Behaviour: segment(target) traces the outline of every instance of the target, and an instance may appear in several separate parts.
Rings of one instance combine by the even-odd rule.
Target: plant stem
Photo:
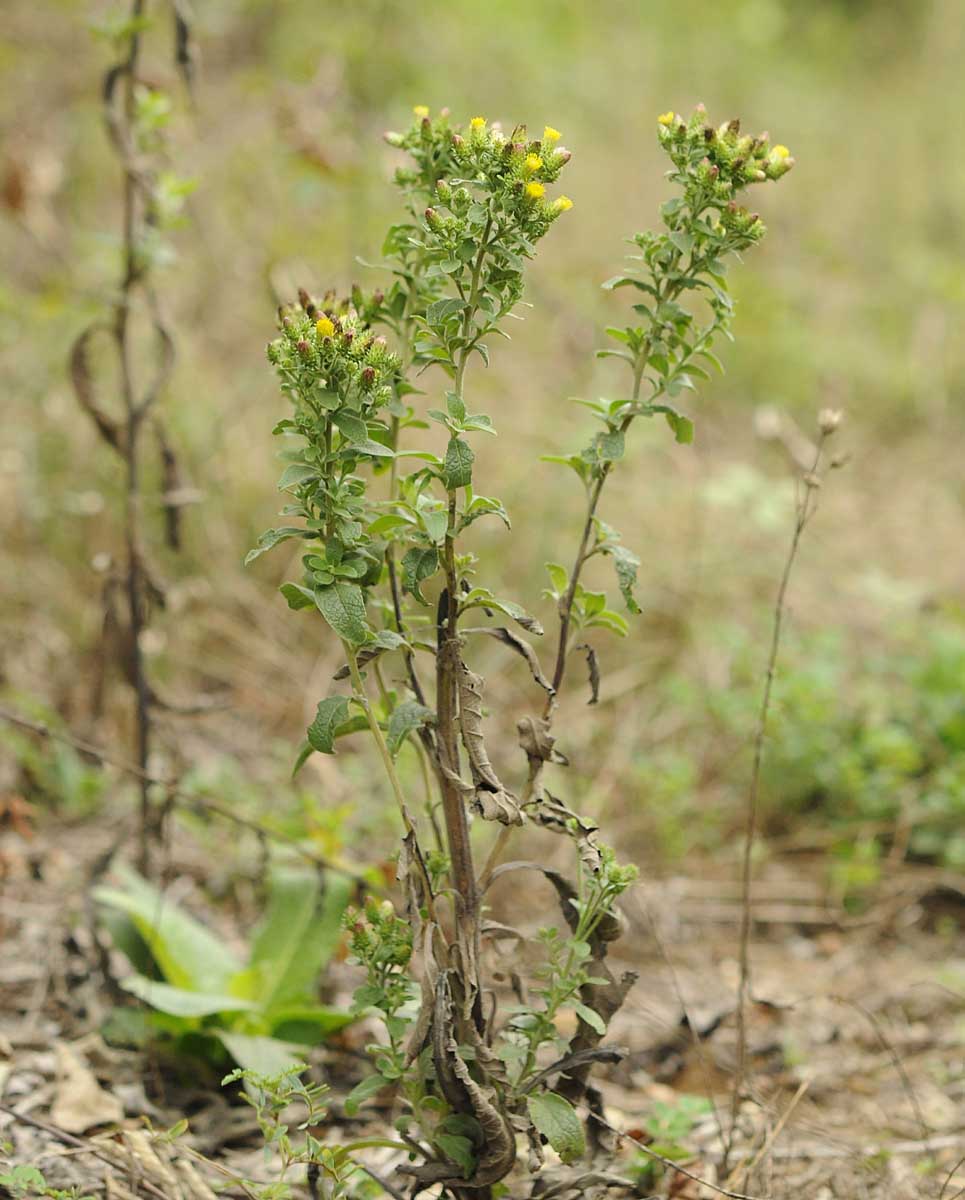
[[[737,1061],[731,1099],[731,1120],[722,1160],[722,1173],[726,1175],[735,1135],[747,1066],[747,1006],[750,995],[750,970],[749,949],[752,918],[751,886],[753,870],[753,847],[757,835],[760,780],[767,724],[786,608],[786,596],[802,535],[815,510],[817,491],[815,475],[820,464],[826,435],[823,431],[819,437],[813,464],[803,481],[804,492],[797,501],[794,528],[774,604],[771,636],[760,708],[754,736],[753,762],[747,804],[741,875],[742,912],[739,939],[739,976],[737,1006]]]
[[[412,846],[424,893],[424,901],[431,913],[433,905],[433,895],[427,870],[418,850],[415,827],[408,809],[403,790],[392,757],[378,721],[367,695],[354,647],[343,639],[342,643],[348,664],[355,698],[362,708],[374,739],[401,816],[407,840],[411,840]]]

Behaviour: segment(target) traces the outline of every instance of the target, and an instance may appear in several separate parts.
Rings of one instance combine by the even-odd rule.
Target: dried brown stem
[[[827,434],[823,430],[816,446],[813,464],[802,480],[795,511],[795,522],[774,605],[771,635],[762,696],[754,738],[753,762],[747,805],[741,876],[741,924],[739,938],[739,978],[737,1004],[737,1061],[731,1099],[731,1122],[723,1157],[723,1168],[726,1173],[733,1145],[747,1065],[747,1006],[750,995],[750,972],[749,949],[752,915],[751,885],[753,870],[753,849],[758,827],[760,781],[767,724],[786,608],[787,591],[803,533],[815,511],[818,486],[817,474]]]

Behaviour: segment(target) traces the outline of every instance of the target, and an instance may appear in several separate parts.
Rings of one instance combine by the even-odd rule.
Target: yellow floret
[[[424,105],[417,105],[413,107],[413,114],[421,120],[429,116],[429,108]]]
[[[785,145],[779,144],[773,147],[771,151],[771,157],[782,160],[787,158],[790,154],[789,150]]]
[[[332,337],[335,331],[335,327],[332,321],[327,317],[322,316],[316,323],[316,330],[320,338]]]
[[[546,125],[543,132],[543,141],[552,144],[560,140],[562,134],[554,128]]]
[[[474,130],[482,130],[486,125],[486,118],[479,116],[471,118],[470,127]]]
[[[531,181],[525,185],[525,192],[528,197],[532,199],[539,199],[544,195],[545,191],[544,185],[535,181]]]
[[[658,115],[658,123],[664,126],[669,126],[674,121],[675,113],[671,110]]]
[[[571,199],[564,195],[560,195],[553,203],[553,207],[556,211],[561,213],[567,211],[573,207],[573,203]]]
[[[535,153],[531,153],[526,156],[524,163],[525,168],[528,172],[533,173],[540,169],[543,165],[543,161],[541,157]]]

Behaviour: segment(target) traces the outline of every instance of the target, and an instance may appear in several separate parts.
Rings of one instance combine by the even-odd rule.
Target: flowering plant
[[[339,738],[367,728],[374,741],[402,819],[398,874],[405,891],[405,919],[387,902],[371,900],[348,918],[351,951],[366,974],[356,1007],[381,1014],[387,1039],[371,1047],[375,1068],[348,1099],[350,1109],[390,1085],[405,1108],[396,1125],[412,1160],[400,1167],[422,1187],[439,1184],[451,1195],[487,1196],[512,1173],[524,1138],[530,1178],[541,1168],[547,1142],[583,1192],[596,1186],[574,1166],[599,1142],[599,1125],[578,1115],[600,1116],[599,1097],[588,1081],[592,1066],[621,1056],[602,1040],[636,975],[613,976],[606,963],[608,947],[621,931],[615,903],[637,875],[598,839],[596,826],[550,793],[544,778],[567,760],[557,747],[553,724],[571,650],[590,630],[628,631],[627,618],[581,581],[586,563],[597,554],[612,560],[626,611],[640,612],[634,593],[639,560],[598,512],[605,483],[625,454],[626,434],[636,419],[663,416],[681,444],[693,440],[693,422],[675,404],[719,363],[712,347],[728,333],[733,309],[726,283],[727,260],[762,239],[764,223],[737,202],[744,187],[780,178],[794,163],[783,147],[741,134],[738,121],[712,128],[701,107],[687,120],[665,112],[656,126],[677,194],[662,206],[662,230],[635,235],[629,267],[603,286],[637,292],[633,322],[606,330],[614,345],[598,353],[626,362],[631,383],[616,399],[582,400],[602,426],[581,451],[552,459],[575,471],[586,492],[586,514],[572,567],[547,565],[558,618],[552,674],[524,634],[543,635],[537,618],[477,580],[478,562],[464,544],[465,530],[486,516],[510,523],[502,502],[475,490],[473,437],[495,433],[490,416],[472,410],[467,391],[471,363],[489,364],[490,346],[522,299],[525,265],[571,202],[548,194],[571,158],[553,127],[534,140],[521,125],[509,133],[477,116],[463,129],[419,106],[409,129],[385,136],[408,160],[395,174],[406,216],[389,229],[382,249],[393,278],[388,289],[315,299],[306,293],[280,313],[280,333],[268,355],[294,411],[274,431],[292,441],[279,487],[291,497],[284,514],[299,521],[265,532],[249,559],[289,538],[303,541],[302,577],[281,587],[291,609],[319,611],[342,643],[349,688],[322,698],[299,757],[334,752]],[[486,963],[491,945],[523,935],[484,917],[482,898],[493,879],[521,868],[541,871],[558,895],[565,929],[548,924],[538,935],[544,959],[529,987],[517,980],[515,1005],[496,1002]],[[479,636],[492,637],[525,660],[544,701],[517,724],[526,770],[513,788],[502,781],[488,753],[482,677],[470,666],[472,645]],[[533,862],[501,862],[513,829],[526,822],[568,838],[575,849],[575,879]],[[412,808],[396,766],[403,751],[420,757],[428,789],[422,813]],[[416,409],[417,381],[429,367],[445,380],[437,406]],[[444,453],[409,446],[409,435],[432,422],[444,429]],[[490,821],[499,827],[482,872],[475,867],[476,843]],[[405,686],[388,688],[382,666],[397,655]],[[599,673],[589,650],[594,699]],[[576,1031],[564,1034],[566,1009]]]

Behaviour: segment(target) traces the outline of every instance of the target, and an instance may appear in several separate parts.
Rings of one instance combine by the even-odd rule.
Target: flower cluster
[[[771,145],[766,132],[755,137],[741,133],[740,120],[734,119],[717,127],[707,123],[705,106],[699,104],[688,121],[669,111],[658,116],[658,138],[675,167],[670,178],[682,185],[690,207],[697,210],[709,207],[719,209],[722,227],[741,238],[756,241],[764,234],[764,228],[756,214],[751,214],[737,203],[735,196],[741,190],[753,184],[777,181],[796,164],[785,145]]]
[[[332,412],[345,407],[363,419],[371,417],[392,398],[392,385],[400,360],[388,349],[385,339],[371,332],[360,292],[357,297],[362,312],[350,301],[336,302],[332,293],[319,303],[302,291],[298,304],[283,307],[279,312],[280,336],[268,345],[268,358],[278,373],[283,389],[298,403],[312,411],[319,409]]]

